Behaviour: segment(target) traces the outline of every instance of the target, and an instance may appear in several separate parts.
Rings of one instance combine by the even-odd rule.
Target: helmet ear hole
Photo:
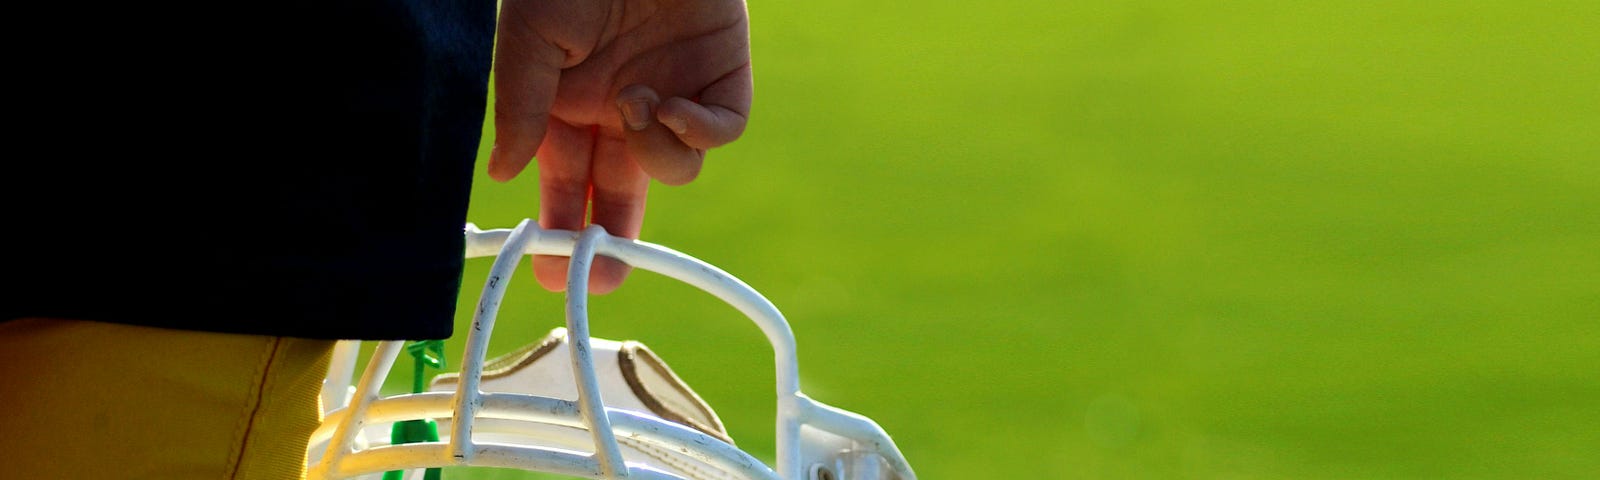
[[[813,464],[809,473],[809,480],[839,480],[837,476],[832,469],[823,464]]]

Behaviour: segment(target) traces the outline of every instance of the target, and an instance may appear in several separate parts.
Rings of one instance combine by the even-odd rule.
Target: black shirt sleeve
[[[69,18],[18,63],[28,77],[11,101],[13,120],[22,119],[16,151],[31,153],[7,164],[4,183],[12,246],[2,250],[12,290],[0,299],[0,318],[58,317],[221,332],[324,338],[405,339],[449,337],[462,268],[462,230],[484,117],[495,20],[495,1],[341,0],[260,3],[208,2],[201,5],[87,5],[70,12],[38,12],[38,18]]]

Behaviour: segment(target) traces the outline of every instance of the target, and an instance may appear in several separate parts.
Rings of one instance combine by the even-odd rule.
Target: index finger
[[[567,56],[562,49],[540,37],[532,29],[507,26],[521,18],[516,12],[505,12],[501,16],[495,56],[494,107],[495,142],[492,148],[487,169],[491,178],[504,182],[516,177],[535,155],[546,134],[547,120],[555,99],[562,64]],[[506,8],[526,8],[526,2],[516,2]]]

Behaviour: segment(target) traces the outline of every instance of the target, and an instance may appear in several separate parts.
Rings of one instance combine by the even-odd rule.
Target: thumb
[[[616,103],[622,118],[623,132],[627,155],[634,160],[647,175],[665,184],[678,185],[687,183],[697,177],[702,167],[705,151],[697,149],[683,143],[675,133],[657,119],[656,111],[661,105],[660,97],[652,88],[642,85],[632,85],[619,91]]]

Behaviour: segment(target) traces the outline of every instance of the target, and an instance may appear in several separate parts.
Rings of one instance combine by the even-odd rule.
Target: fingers
[[[633,239],[638,239],[644,217],[648,186],[650,179],[637,163],[626,158],[626,148],[622,139],[614,137],[601,137],[596,141],[592,178],[591,204],[592,208],[591,223],[602,226],[612,235]],[[601,294],[610,292],[619,286],[632,269],[626,263],[607,257],[599,257],[591,269],[590,289],[592,293]]]
[[[556,96],[561,67],[566,55],[563,50],[539,37],[529,28],[509,28],[503,23],[519,21],[520,15],[507,13],[500,16],[502,24],[495,53],[495,130],[496,138],[488,163],[488,173],[491,178],[503,182],[512,179],[522,171],[535,154],[546,134],[547,120]],[[511,5],[525,5],[527,2],[516,2]]]
[[[706,150],[726,145],[740,137],[746,128],[753,95],[753,81],[750,65],[746,62],[701,90],[698,102],[682,97],[673,97],[662,100],[656,91],[645,85],[631,85],[618,92],[617,101],[629,154],[649,176],[669,185],[680,185],[693,180],[702,168]]]
[[[695,149],[681,142],[676,135],[658,120],[655,112],[661,103],[659,97],[653,89],[643,85],[632,85],[621,90],[617,97],[617,105],[621,113],[626,152],[648,176],[669,185],[681,185],[693,180],[700,172],[705,151]]]
[[[580,231],[589,223],[601,225],[612,235],[628,238],[638,238],[642,224],[649,178],[639,166],[627,158],[622,138],[597,136],[596,129],[574,126],[553,119],[549,122],[546,140],[539,150],[540,200],[540,226],[544,228]],[[631,267],[614,259],[600,256],[593,264],[590,274],[589,288],[591,294],[604,294],[615,290],[631,271]],[[540,286],[552,291],[566,290],[569,257],[537,255],[532,262]]]
[[[576,127],[553,119],[548,122],[547,137],[537,152],[541,159],[538,163],[540,183],[540,204],[539,225],[547,229],[580,230],[585,227],[591,180],[590,164],[594,149],[593,135],[588,128]],[[568,257],[544,256],[540,255],[533,258],[533,268],[540,285],[551,291],[563,291],[565,287]]]
[[[662,102],[657,111],[657,119],[671,130],[685,145],[697,149],[706,150],[722,146],[736,140],[743,132],[746,127],[753,95],[753,80],[749,63],[719,79],[702,91],[699,103],[680,97],[669,98]]]

